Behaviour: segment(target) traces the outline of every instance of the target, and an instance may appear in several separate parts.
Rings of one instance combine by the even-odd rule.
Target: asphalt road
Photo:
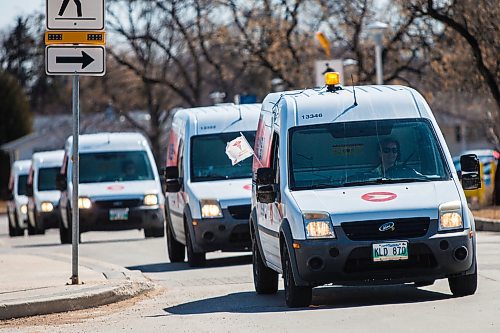
[[[267,296],[256,295],[253,288],[251,258],[248,253],[209,253],[206,268],[192,269],[186,264],[170,264],[166,256],[164,239],[144,239],[143,232],[135,231],[91,233],[83,234],[80,255],[141,271],[159,286],[159,292],[137,302],[107,311],[96,309],[85,310],[85,314],[71,320],[64,320],[69,314],[55,315],[39,321],[30,321],[3,330],[11,332],[158,332],[283,332],[320,331],[366,332],[500,332],[500,233],[479,232],[478,237],[479,291],[473,296],[458,298],[452,297],[446,280],[437,281],[434,285],[421,288],[406,285],[377,287],[325,287],[313,289],[313,306],[303,309],[288,309],[284,303],[283,285],[280,281],[280,290],[277,295]],[[49,254],[58,253],[71,254],[71,245],[60,245],[57,230],[51,230],[45,235],[16,238],[8,238],[6,216],[0,216],[0,252]]]

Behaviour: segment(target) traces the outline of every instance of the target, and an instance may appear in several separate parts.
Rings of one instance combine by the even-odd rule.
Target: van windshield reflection
[[[450,173],[430,123],[424,119],[398,119],[394,120],[362,121],[295,127],[290,130],[290,180],[292,190],[387,184],[437,181],[450,179]]]

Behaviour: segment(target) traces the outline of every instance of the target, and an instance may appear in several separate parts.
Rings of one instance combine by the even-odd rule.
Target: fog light
[[[44,212],[52,212],[54,208],[53,204],[50,202],[42,202],[41,205],[41,211]]]

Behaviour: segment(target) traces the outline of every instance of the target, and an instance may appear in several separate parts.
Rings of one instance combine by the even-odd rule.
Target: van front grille
[[[251,205],[239,205],[237,206],[228,206],[227,208],[231,216],[235,219],[248,220],[250,216],[251,209]]]
[[[113,200],[103,200],[95,201],[94,203],[96,207],[104,209],[123,208],[129,208],[141,206],[143,204],[143,200],[141,199],[124,199],[122,200],[117,199]]]
[[[380,240],[403,239],[422,237],[426,235],[429,228],[430,218],[426,217],[419,217],[415,218],[410,218],[392,219],[368,221],[350,222],[341,223],[341,226],[347,237],[352,240]],[[393,228],[383,231],[380,230],[381,226],[393,222]]]

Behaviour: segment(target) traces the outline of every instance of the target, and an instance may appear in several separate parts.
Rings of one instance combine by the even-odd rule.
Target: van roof
[[[47,167],[52,166],[61,166],[63,162],[64,154],[64,150],[56,150],[52,151],[38,152],[32,155],[32,162],[34,167],[47,166]]]
[[[241,104],[226,103],[213,106],[201,107],[186,109],[182,109],[177,112],[174,117],[174,124],[176,119],[180,118],[190,123],[192,130],[191,135],[202,134],[207,134],[223,132],[232,132],[239,131],[256,130],[258,119],[260,114],[261,104]]]
[[[354,94],[352,86],[347,86],[335,92],[326,92],[326,87],[319,89],[312,89],[274,93],[267,96],[263,103],[263,110],[271,111],[274,106],[281,98],[293,102],[295,108],[288,108],[288,124],[300,125],[336,122],[404,118],[433,118],[429,108],[421,95],[412,88],[396,85],[367,85],[354,87],[358,106],[354,106]],[[306,118],[305,115],[321,114],[321,117]]]
[[[28,174],[31,166],[31,160],[17,160],[16,162],[15,160],[12,166],[12,169],[15,174]]]
[[[117,151],[116,150],[124,151],[145,150],[149,145],[148,141],[142,134],[134,132],[120,133],[106,133],[87,134],[79,136],[79,152]],[[73,138],[71,135],[66,142],[66,148],[67,152],[72,152],[72,144]]]

